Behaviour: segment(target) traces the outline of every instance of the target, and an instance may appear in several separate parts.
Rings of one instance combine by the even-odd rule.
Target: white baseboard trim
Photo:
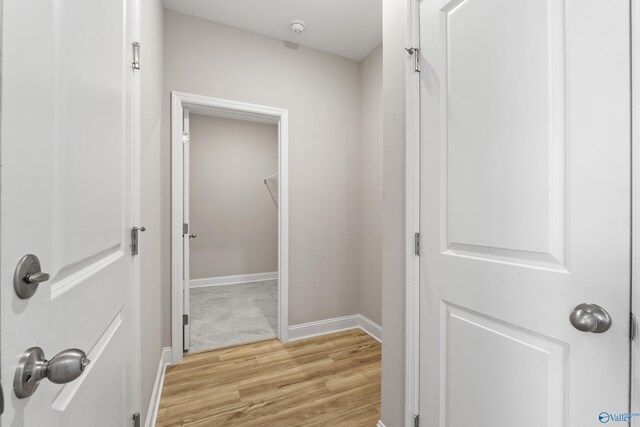
[[[380,420],[377,423],[377,427],[386,427],[384,423]]]
[[[196,288],[212,286],[219,286],[244,283],[257,282],[278,279],[278,271],[274,272],[270,272],[238,275],[214,277],[209,278],[193,279],[189,280],[189,288]]]
[[[288,337],[289,341],[294,341],[333,333],[353,329],[360,329],[378,341],[382,343],[382,328],[374,322],[360,314],[352,315],[328,319],[290,326],[288,332]]]
[[[156,378],[148,409],[147,416],[145,422],[145,427],[155,427],[159,408],[162,390],[165,376],[166,368],[171,362],[171,347],[165,347],[162,351],[160,359]]]
[[[361,329],[382,344],[382,327],[368,318],[360,314],[359,315],[359,325],[360,329]]]
[[[289,341],[293,341],[337,332],[347,330],[354,329],[359,327],[359,320],[358,315],[349,315],[351,316],[346,316],[328,319],[290,326],[288,335]]]

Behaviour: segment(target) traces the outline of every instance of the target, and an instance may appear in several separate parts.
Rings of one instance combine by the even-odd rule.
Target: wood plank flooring
[[[314,426],[375,427],[379,417],[381,388],[381,344],[358,329],[338,333],[285,344],[272,340],[186,356],[181,364],[169,367],[165,379],[157,421],[157,427],[178,426],[246,426],[277,427]]]

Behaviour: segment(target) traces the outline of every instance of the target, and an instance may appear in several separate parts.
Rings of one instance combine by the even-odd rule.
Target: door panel
[[[420,411],[427,425],[452,427],[537,426],[597,426],[599,412],[627,412],[629,383],[630,202],[629,3],[623,0],[548,1],[504,0],[424,0],[420,2],[421,52],[421,228],[423,245],[421,271]],[[613,326],[604,334],[578,332],[568,321],[573,308],[584,301],[603,306],[613,318]]]
[[[61,226],[55,244],[63,268],[81,261],[120,244],[122,240],[123,182],[123,139],[125,128],[123,89],[123,46],[125,1],[107,1],[65,0],[59,2],[56,62],[54,104],[58,138],[53,151],[58,161],[54,163],[54,220]]]
[[[516,420],[519,427],[537,427],[547,425],[549,420],[561,420],[563,415],[564,384],[566,375],[565,363],[567,355],[567,346],[518,327],[444,302],[441,308],[442,336],[445,341],[442,349],[446,372],[445,393],[445,406],[449,425],[475,425],[479,414],[483,417],[497,414],[506,420]],[[513,399],[512,392],[526,387],[526,398]],[[486,399],[477,398],[486,394],[491,389],[491,397]]]
[[[2,54],[2,158],[0,206],[1,258],[1,362],[5,407],[2,424],[19,426],[129,426],[137,405],[133,381],[132,264],[129,237],[132,224],[133,108],[133,71],[130,65],[131,55],[133,1],[66,0],[25,2],[11,0],[3,3]],[[19,359],[26,348],[40,346],[48,359],[64,349],[78,348],[86,352],[91,362],[79,378],[67,384],[57,385],[44,378],[32,396],[19,400],[13,393],[14,372]],[[43,271],[51,275],[51,279],[40,285],[34,296],[26,300],[18,298],[13,289],[14,270],[21,257],[30,253],[39,256]]]
[[[563,1],[555,1],[547,7],[547,2],[483,0],[450,3],[441,10],[442,38],[440,47],[443,57],[442,86],[447,96],[442,98],[443,141],[445,158],[442,178],[447,187],[444,203],[448,250],[482,258],[506,260],[527,264],[563,264],[565,248],[565,141],[564,104]]]

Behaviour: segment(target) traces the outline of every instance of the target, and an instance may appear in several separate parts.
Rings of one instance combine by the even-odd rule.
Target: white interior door
[[[190,187],[189,183],[190,171],[190,162],[189,158],[190,148],[189,140],[190,136],[189,115],[189,109],[184,107],[183,112],[183,171],[184,175],[183,182],[183,213],[184,223],[187,224],[187,234],[183,233],[183,305],[184,315],[190,320],[190,263],[189,259],[191,234],[189,209],[190,203]],[[183,337],[183,348],[185,352],[189,350],[190,346],[190,323],[188,320],[184,322]]]
[[[421,54],[421,227],[423,247],[421,259],[420,425],[456,427],[525,427],[562,426],[581,427],[601,425],[598,414],[629,411],[630,210],[630,37],[629,0],[424,0],[420,2]],[[613,324],[605,333],[582,332],[573,327],[568,318],[579,303],[594,303],[608,310]]]
[[[2,45],[1,226],[1,364],[5,411],[1,418],[4,426],[54,426],[129,426],[138,405],[133,369],[134,346],[132,330],[132,260],[129,240],[132,223],[133,75],[131,56],[133,0],[9,0],[3,2]],[[14,374],[22,352],[33,346],[41,347],[48,360],[64,349],[77,348],[86,352],[91,361],[79,378],[67,384],[55,384],[45,378],[31,397],[19,399],[13,392]],[[19,299],[14,290],[14,269],[25,254],[35,254],[51,279],[41,284],[30,299]]]

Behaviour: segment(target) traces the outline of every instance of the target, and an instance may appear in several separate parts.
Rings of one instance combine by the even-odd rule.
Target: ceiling
[[[331,53],[358,61],[364,58],[382,42],[382,7],[381,0],[164,0],[164,8],[253,32]],[[301,34],[295,34],[289,29],[292,20],[302,20],[305,24],[305,31]]]

